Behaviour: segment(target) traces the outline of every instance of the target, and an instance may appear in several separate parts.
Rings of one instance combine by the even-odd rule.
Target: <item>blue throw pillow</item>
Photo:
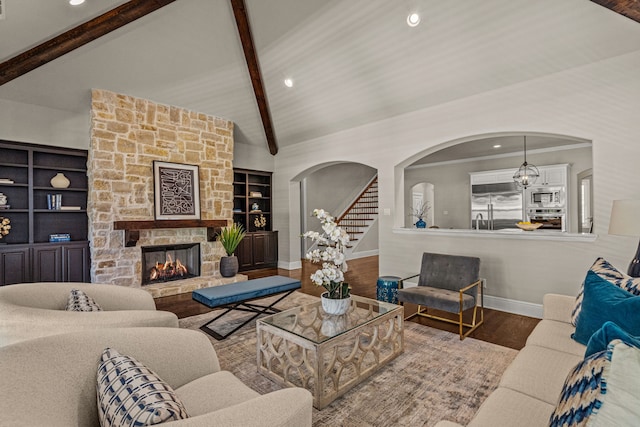
[[[585,358],[593,354],[607,349],[612,340],[619,339],[629,345],[640,349],[640,336],[633,336],[621,328],[616,323],[608,321],[590,337],[585,354]]]
[[[576,341],[586,346],[590,338],[606,321],[612,321],[630,334],[636,336],[640,335],[640,296],[636,296],[612,284],[592,271],[589,271],[584,282],[584,297],[581,311],[578,317],[575,332],[571,337]]]

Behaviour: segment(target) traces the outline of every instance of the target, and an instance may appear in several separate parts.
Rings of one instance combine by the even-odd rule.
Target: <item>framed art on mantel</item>
[[[172,163],[160,161],[153,161],[155,220],[200,219],[199,167],[195,165],[191,165]]]

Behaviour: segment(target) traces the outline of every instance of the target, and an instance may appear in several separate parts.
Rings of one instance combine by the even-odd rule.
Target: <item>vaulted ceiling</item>
[[[263,94],[268,101],[275,140],[280,147],[383,119],[640,50],[640,12],[637,0],[598,1],[578,0],[487,0],[480,2],[465,0],[244,0],[262,74]],[[133,2],[157,9],[134,21],[1,85],[0,99],[86,114],[91,88],[107,89],[224,117],[236,122],[236,141],[263,147],[268,143],[252,83],[256,75],[249,74],[232,4],[235,0],[140,0]],[[67,0],[0,0],[5,18],[0,21],[0,62],[5,62],[27,50],[115,8],[130,5],[124,0],[90,0],[78,7],[69,6]],[[414,10],[420,13],[423,21],[414,29],[406,25],[406,15]],[[289,89],[282,82],[289,76],[295,84]],[[0,65],[0,82],[7,70]],[[125,15],[114,14],[114,23]]]

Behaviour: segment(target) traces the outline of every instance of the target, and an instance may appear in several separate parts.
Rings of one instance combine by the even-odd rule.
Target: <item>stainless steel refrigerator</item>
[[[471,204],[471,228],[475,229],[496,230],[510,228],[517,228],[516,223],[523,220],[524,216],[524,206],[523,193],[515,183],[506,183],[484,184],[472,185]]]

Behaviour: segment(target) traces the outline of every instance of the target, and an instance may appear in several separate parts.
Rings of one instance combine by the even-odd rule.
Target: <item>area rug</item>
[[[388,426],[432,426],[441,420],[450,420],[465,425],[469,422],[481,404],[497,386],[503,372],[517,354],[515,350],[470,338],[460,341],[458,335],[410,322],[405,322],[405,352],[362,383],[322,410],[313,409],[313,426],[347,426],[351,427]],[[218,355],[222,368],[233,373],[246,384],[261,394],[281,389],[279,385],[257,373],[255,324],[252,322],[227,339],[220,341],[210,338]],[[315,301],[315,297],[296,292],[276,305],[281,310]],[[215,316],[217,312],[180,319],[180,327],[196,330],[209,319]],[[223,326],[230,326],[242,320],[248,314],[233,312]]]

